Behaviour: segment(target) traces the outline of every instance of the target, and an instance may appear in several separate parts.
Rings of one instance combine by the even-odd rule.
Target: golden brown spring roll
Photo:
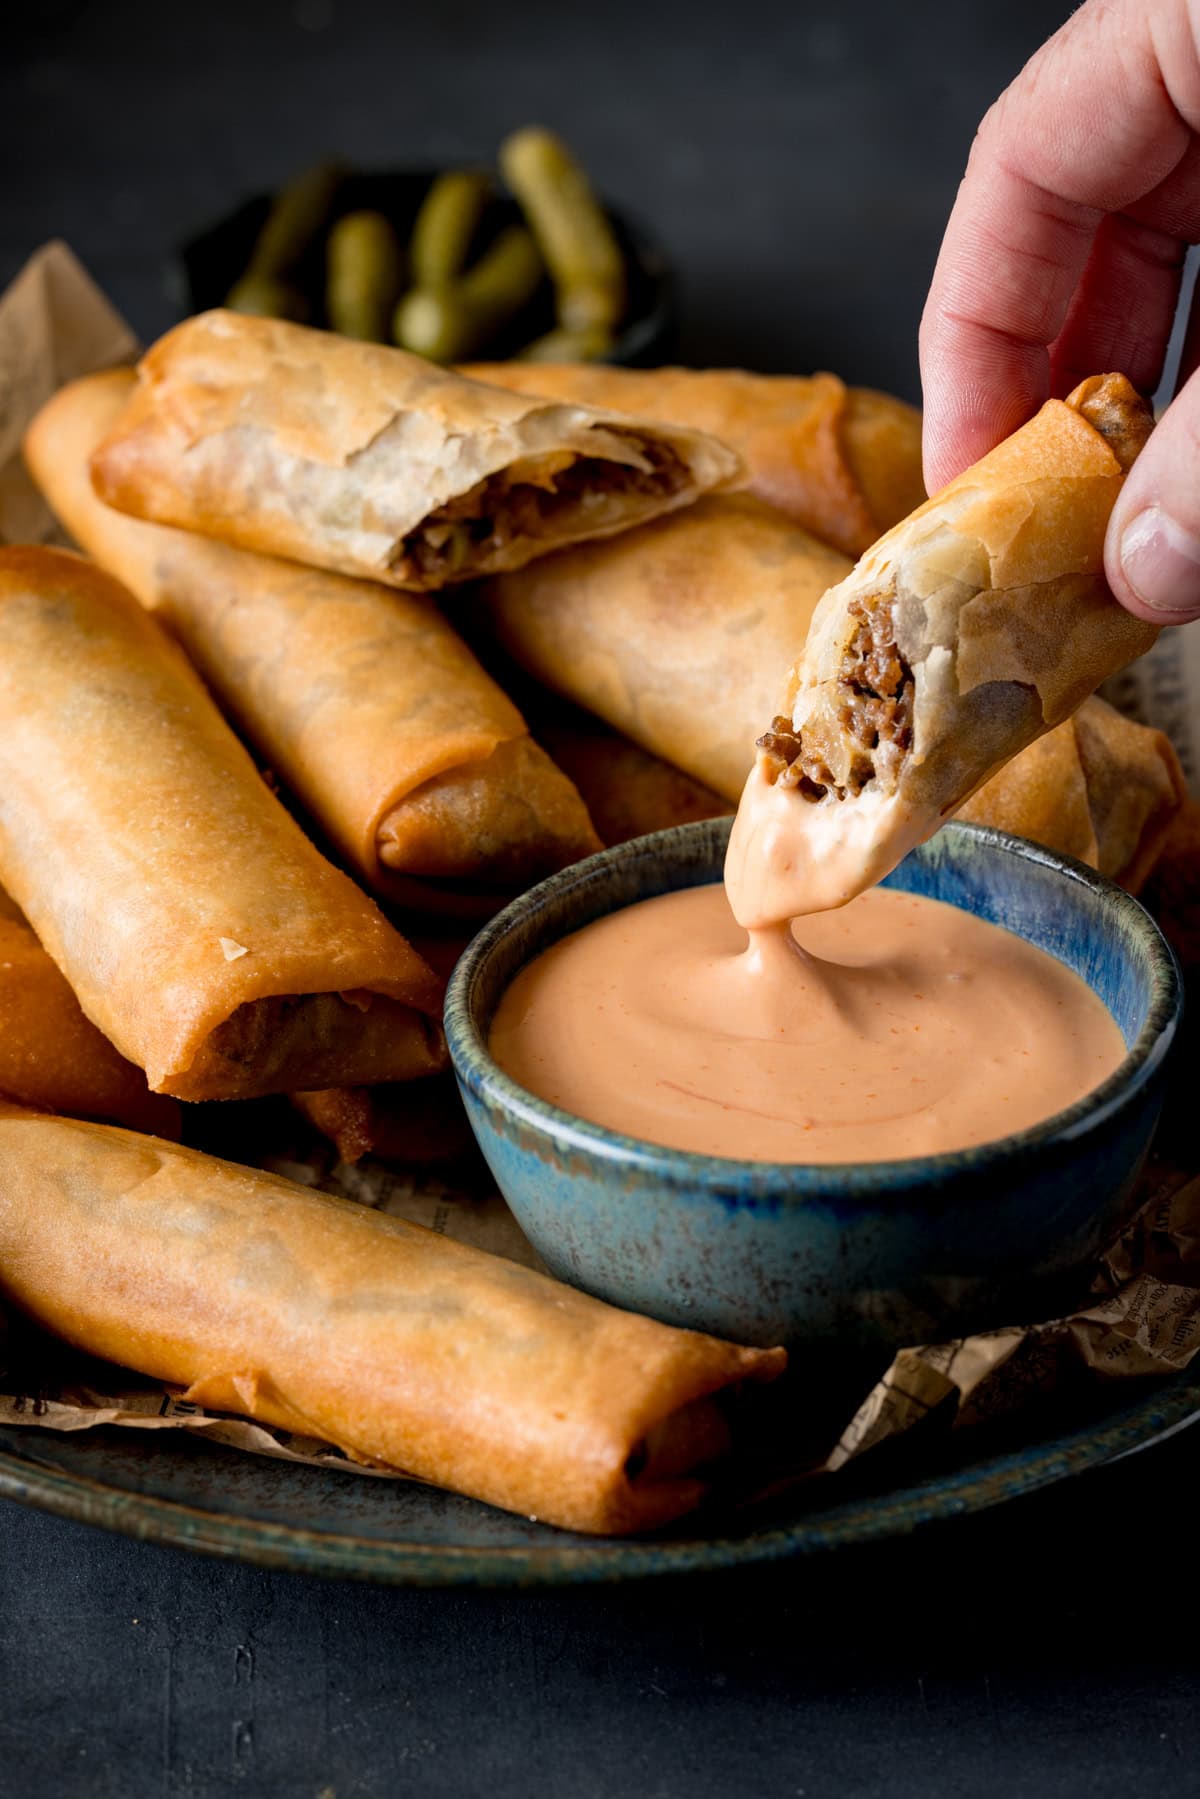
[[[445,1065],[439,1024],[440,982],[364,894],[320,856],[267,788],[179,649],[117,581],[72,553],[46,549],[0,548],[0,877],[74,990],[84,1011],[126,1058],[145,1070],[150,1088],[188,1099],[244,1097],[274,1091],[409,1078]]]
[[[488,620],[505,650],[538,680],[605,719],[613,728],[735,802],[745,780],[764,713],[778,699],[779,669],[794,658],[822,592],[849,572],[849,561],[772,508],[749,496],[708,497],[685,511],[605,543],[580,546],[488,583],[480,598]]]
[[[759,501],[739,496],[713,499],[608,544],[581,547],[489,584],[482,592],[481,631],[492,632],[525,670],[734,805],[754,764],[754,741],[778,687],[779,655],[788,641],[803,643],[826,579],[841,580],[849,564]],[[1094,697],[1076,715],[1021,752],[972,797],[962,815],[1024,835],[1085,860],[1135,888],[1144,879],[1180,802],[1178,762],[1161,734],[1130,723]],[[573,753],[566,739],[545,738],[581,789],[605,840],[623,804],[615,769],[607,796],[603,733],[592,747]],[[523,687],[520,702],[540,734],[545,704]],[[639,803],[630,822],[655,815]]]
[[[43,1110],[126,1125],[132,1129],[177,1139],[180,1129],[180,1108],[175,1100],[149,1092],[144,1073],[123,1058],[103,1034],[84,1015],[71,988],[8,896],[0,889],[0,1095]]]
[[[1012,832],[1084,862],[1135,894],[1155,867],[1185,799],[1186,785],[1177,754],[1163,733],[1125,718],[1098,696],[1090,696],[1072,717],[1030,744],[974,794],[956,816]],[[605,842],[611,844],[675,825],[733,813],[733,804],[585,714],[572,709],[569,718],[537,719],[537,732],[578,787]]]
[[[1165,734],[1126,719],[1096,695],[1091,697],[1067,720],[1039,738],[1006,764],[958,810],[956,816],[1013,832],[1085,862],[1136,894],[1157,862],[1187,790],[1178,757]]]
[[[627,1314],[520,1267],[365,1207],[126,1131],[42,1117],[0,1105],[0,1297],[78,1348],[187,1389],[185,1399],[331,1442],[356,1459],[394,1467],[493,1504],[577,1530],[614,1534],[658,1526],[697,1504],[706,1492],[706,1466],[729,1451],[731,1430],[720,1397],[740,1382],[769,1380],[783,1370],[784,1351],[743,1348]]]
[[[573,708],[565,707],[536,722],[538,737],[574,782],[605,845],[614,845],[663,829],[732,813],[732,803],[667,762]]]
[[[520,565],[561,545],[618,532],[741,477],[738,455],[705,433],[512,394],[465,378],[400,350],[348,339],[281,321],[218,311],[187,320],[154,345],[140,364],[137,393],[91,465],[99,495],[123,512],[219,537],[241,547],[408,589],[429,590]]]
[[[453,1075],[445,1074],[426,1081],[370,1087],[335,1088],[291,1095],[292,1102],[310,1124],[333,1144],[341,1161],[352,1165],[367,1156],[421,1168],[454,1167],[477,1160],[479,1153]]]
[[[1126,473],[1153,426],[1150,410],[1122,375],[1108,375],[1083,382],[1066,401],[1049,401],[1035,418],[881,539],[819,605],[790,683],[786,711],[764,725],[759,756],[740,803],[725,876],[732,906],[741,923],[753,927],[841,904],[880,879],[1017,752],[1070,715],[1101,682],[1150,647],[1158,631],[1125,611],[1109,593],[1103,578],[1104,529]]]
[[[847,387],[835,375],[767,376],[738,370],[626,369],[602,364],[507,363],[471,365],[462,372],[518,393],[617,409],[648,419],[661,419],[712,433],[740,452],[748,473],[747,490],[781,510],[819,538],[854,558],[883,532],[923,502],[920,415],[915,408],[876,390]]]
[[[599,847],[584,806],[572,784],[530,738],[521,715],[429,600],[230,547],[190,533],[125,517],[96,498],[87,475],[88,458],[120,414],[134,387],[133,371],[114,370],[72,383],[42,408],[25,438],[25,457],[42,492],[77,542],[169,623],[221,703],[373,891],[414,908],[440,910],[461,896],[444,891],[470,881],[494,894],[515,891]]]

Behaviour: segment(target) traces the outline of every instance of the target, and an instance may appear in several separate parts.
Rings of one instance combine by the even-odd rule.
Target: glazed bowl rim
[[[558,899],[566,901],[567,922],[529,952],[510,976],[510,982],[537,954],[581,926],[569,921],[580,900],[619,865],[664,856],[672,863],[688,839],[726,837],[733,819],[722,817],[672,827],[603,850],[552,875],[513,900],[475,936],[458,961],[447,988],[444,1027],[456,1081],[475,1098],[501,1116],[496,1128],[509,1135],[513,1125],[532,1131],[572,1154],[584,1154],[611,1168],[626,1167],[697,1195],[747,1188],[796,1204],[833,1190],[874,1194],[881,1188],[937,1187],[959,1177],[1009,1164],[1078,1142],[1132,1102],[1160,1071],[1170,1051],[1182,1014],[1183,986],[1175,956],[1155,921],[1134,897],[1077,860],[991,826],[951,819],[941,831],[973,840],[986,855],[1000,854],[1049,868],[1090,895],[1090,903],[1111,908],[1146,953],[1151,998],[1144,1023],[1114,1072],[1072,1105],[1008,1136],[937,1154],[870,1162],[820,1163],[760,1161],[704,1154],[659,1145],[584,1119],[534,1095],[506,1074],[493,1058],[475,1015],[479,990],[489,966],[514,928]],[[613,905],[593,915],[595,919],[622,908]]]

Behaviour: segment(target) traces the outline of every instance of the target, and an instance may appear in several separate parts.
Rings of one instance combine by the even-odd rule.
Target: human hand
[[[1145,393],[1159,381],[1188,243],[1200,240],[1200,5],[1181,0],[1090,0],[1039,50],[982,121],[949,222],[921,323],[920,348],[925,407],[924,472],[931,493],[1020,425],[1052,394],[1062,396],[1089,374],[1120,370]],[[1127,478],[1112,515],[1106,541],[1106,576],[1115,595],[1134,614],[1159,625],[1200,617],[1200,373],[1199,330],[1185,344],[1180,390]]]

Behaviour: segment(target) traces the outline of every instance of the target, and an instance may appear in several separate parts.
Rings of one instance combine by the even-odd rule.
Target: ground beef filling
[[[758,747],[766,753],[768,780],[794,788],[805,799],[815,803],[831,793],[838,799],[857,796],[870,782],[877,781],[885,791],[893,791],[912,740],[913,675],[896,645],[890,593],[856,597],[847,608],[857,624],[842,661],[838,679],[842,694],[835,722],[836,741],[842,754],[835,757],[822,729],[812,724],[798,732],[786,716],[776,716],[769,731],[758,739]],[[846,764],[841,778],[835,777],[830,765],[835,760]]]
[[[565,515],[604,500],[639,498],[661,502],[678,494],[690,479],[686,464],[667,443],[631,437],[647,467],[641,468],[604,458],[578,456],[538,481],[512,478],[508,471],[499,471],[429,515],[416,530],[403,540],[393,565],[399,574],[426,582],[440,582],[486,573],[511,541],[554,535],[561,530]]]

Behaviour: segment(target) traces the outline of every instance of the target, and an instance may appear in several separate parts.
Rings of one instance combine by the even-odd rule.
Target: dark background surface
[[[795,1566],[673,1583],[559,1593],[379,1592],[200,1561],[0,1504],[0,1792],[6,1799],[187,1793],[349,1799],[351,1795],[641,1795],[645,1798],[947,1796],[1200,1794],[1200,1431],[1061,1489],[889,1546]],[[799,370],[819,364],[917,399],[916,327],[939,236],[978,116],[1066,9],[1033,1],[766,5],[764,0],[501,4],[223,3],[33,4],[7,9],[0,79],[0,283],[48,236],[63,235],[145,337],[176,316],[169,249],[234,201],[329,150],[367,168],[489,156],[505,130],[537,118],[563,129],[607,193],[633,207],[662,238],[684,279],[684,358]]]

